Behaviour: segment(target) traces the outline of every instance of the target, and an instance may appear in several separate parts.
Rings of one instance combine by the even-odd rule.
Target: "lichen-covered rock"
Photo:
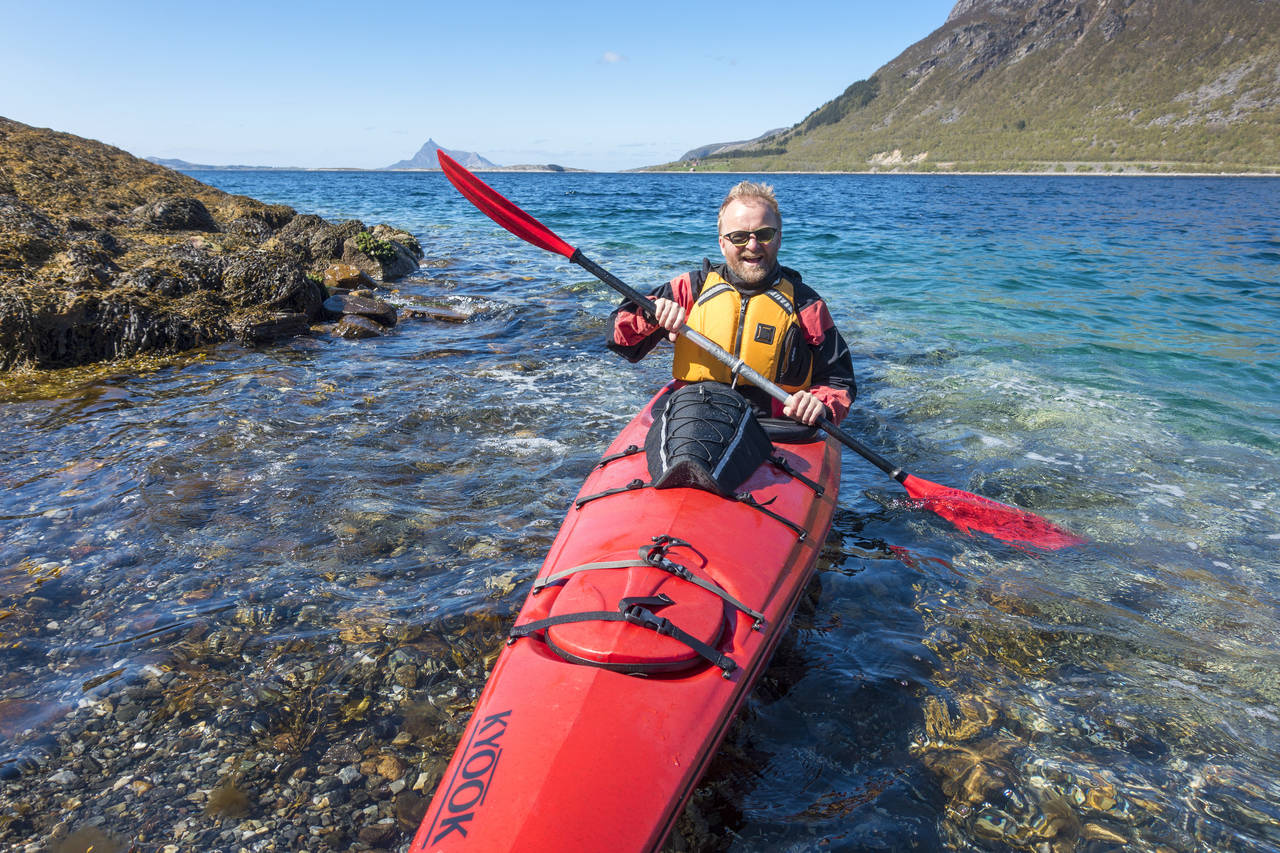
[[[347,238],[342,246],[342,261],[361,270],[376,281],[392,281],[405,277],[418,269],[418,260],[424,256],[417,240],[406,232],[380,224],[370,231],[361,231]]]
[[[397,263],[391,275],[408,274],[402,257],[422,257],[413,236],[388,226],[369,227],[357,220],[333,224],[319,217],[224,192],[110,146],[66,134],[34,128],[0,117],[0,369],[62,367],[156,351],[177,351],[235,338],[251,344],[303,332],[322,316],[326,291],[319,279],[358,234],[385,234]],[[378,263],[376,279],[387,279]]]
[[[372,233],[375,238],[397,243],[404,247],[415,260],[420,260],[424,258],[424,252],[417,238],[408,232],[385,224],[378,224],[372,229]]]

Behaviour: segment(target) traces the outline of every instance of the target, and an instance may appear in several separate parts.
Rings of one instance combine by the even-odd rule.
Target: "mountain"
[[[281,167],[238,165],[220,165],[198,164],[179,159],[150,156],[145,158],[146,161],[178,171],[215,171],[219,170],[252,171],[288,170],[290,167]]]
[[[442,150],[468,169],[494,169],[499,168],[493,163],[476,153],[450,150],[441,147],[430,138],[411,159],[399,161],[383,169],[388,170],[407,170],[428,169],[439,170],[436,152]]]
[[[691,150],[680,156],[680,161],[688,161],[699,160],[705,157],[712,156],[743,148],[762,141],[767,138],[787,130],[787,128],[779,128],[767,132],[753,139],[734,142],[707,144]]]
[[[747,145],[702,157],[698,169],[769,170],[1112,170],[1138,168],[1154,171],[1280,171],[1280,1],[1266,0],[959,0],[942,26],[784,132]]]

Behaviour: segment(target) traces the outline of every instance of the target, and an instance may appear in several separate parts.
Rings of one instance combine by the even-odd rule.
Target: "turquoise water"
[[[858,457],[845,453],[842,507],[810,598],[692,805],[686,844],[702,850],[1271,850],[1280,848],[1280,686],[1280,565],[1280,394],[1280,182],[1262,179],[774,175],[785,223],[781,258],[826,296],[852,350],[860,392],[847,428],[916,475],[1031,509],[1091,539],[1069,552],[1033,553],[962,533],[904,501],[898,487]],[[338,614],[300,629],[292,618],[260,627],[263,644],[290,639],[350,642],[339,617],[373,607],[384,623],[412,624],[514,614],[573,493],[607,440],[665,378],[661,358],[629,367],[601,347],[613,293],[564,260],[510,238],[433,174],[210,172],[195,176],[218,187],[327,217],[397,224],[420,237],[429,264],[396,287],[400,301],[450,304],[476,314],[465,326],[410,324],[375,342],[301,339],[254,352],[228,346],[147,369],[67,372],[35,389],[5,385],[0,609],[17,613],[0,630],[49,663],[36,674],[11,660],[0,699],[21,700],[31,726],[77,700],[97,676],[121,677],[162,655],[168,639],[145,626],[265,604]],[[485,180],[636,288],[647,289],[714,254],[715,207],[734,178],[719,175],[488,174]],[[58,615],[25,632],[22,602],[34,580]]]

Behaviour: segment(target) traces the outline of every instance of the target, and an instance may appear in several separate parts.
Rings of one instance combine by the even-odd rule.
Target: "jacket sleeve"
[[[624,302],[612,313],[611,334],[606,346],[633,363],[642,359],[666,338],[668,332],[644,316],[630,300]],[[692,306],[694,299],[694,279],[697,273],[689,273],[680,276],[648,293],[649,299],[666,298],[678,302],[688,311]]]
[[[802,326],[813,357],[812,385],[809,390],[830,410],[834,422],[838,424],[848,413],[857,392],[850,350],[836,326],[825,303],[818,294],[801,282],[797,287],[797,300]]]

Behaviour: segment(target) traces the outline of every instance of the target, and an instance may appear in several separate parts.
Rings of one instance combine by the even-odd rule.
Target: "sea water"
[[[859,392],[846,429],[915,475],[1030,509],[1090,540],[1066,551],[1040,552],[965,533],[907,501],[898,486],[851,452],[844,453],[841,507],[809,597],[691,804],[683,843],[702,850],[1271,850],[1280,848],[1280,595],[1280,394],[1280,181],[1250,178],[1017,176],[771,175],[784,216],[781,258],[824,296],[852,351]],[[466,324],[404,323],[389,337],[360,343],[314,336],[251,351],[227,344],[183,358],[2,380],[3,492],[1,502],[0,633],[9,649],[0,699],[8,759],[84,697],[160,658],[193,612],[214,626],[245,607],[288,601],[289,614],[257,628],[264,648],[283,638],[339,646],[353,638],[316,615],[375,606],[386,624],[454,623],[480,615],[510,621],[579,483],[613,434],[665,380],[665,356],[628,366],[602,346],[615,293],[563,259],[520,242],[477,212],[436,173],[196,172],[217,187],[340,221],[388,222],[415,233],[428,256],[421,271],[383,293],[400,302],[448,305],[473,316]],[[484,179],[604,267],[643,291],[716,256],[715,209],[738,175],[488,173]],[[32,595],[42,598],[39,623],[22,619]]]

